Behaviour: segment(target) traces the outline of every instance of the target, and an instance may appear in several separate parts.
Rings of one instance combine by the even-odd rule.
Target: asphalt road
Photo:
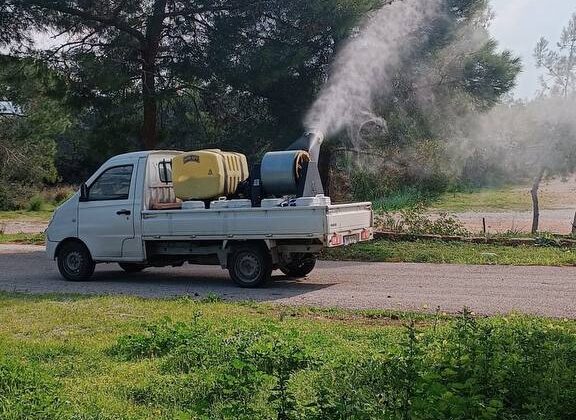
[[[296,282],[277,273],[268,287],[258,289],[242,289],[235,286],[220,267],[186,266],[178,268],[149,269],[142,273],[127,275],[115,264],[98,265],[93,281],[80,283],[65,282],[57,272],[56,264],[46,258],[42,247],[34,246],[0,245],[0,290],[13,292],[48,293],[124,294],[148,297],[201,296],[214,293],[227,300],[250,300],[280,304],[351,308],[434,311],[439,307],[441,311],[449,313],[459,312],[464,306],[479,314],[507,313],[513,311],[524,313],[576,319],[576,268],[487,266],[369,263],[321,262],[308,278]]]

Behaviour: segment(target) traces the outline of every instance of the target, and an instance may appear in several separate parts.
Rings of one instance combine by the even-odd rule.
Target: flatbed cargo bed
[[[318,239],[324,244],[329,245],[330,238],[335,234],[347,235],[359,233],[372,225],[372,216],[371,203],[358,203],[318,206],[255,208],[240,208],[193,210],[147,210],[142,212],[142,235],[144,240],[193,239],[199,240],[246,239]]]

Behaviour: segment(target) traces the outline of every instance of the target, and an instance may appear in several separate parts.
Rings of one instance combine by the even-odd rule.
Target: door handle
[[[115,213],[118,215],[130,215],[131,213],[131,211],[127,209],[123,209],[118,211]]]

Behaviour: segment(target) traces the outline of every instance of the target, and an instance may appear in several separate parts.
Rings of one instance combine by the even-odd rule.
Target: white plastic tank
[[[280,206],[285,200],[282,198],[273,198],[271,199],[263,199],[261,202],[261,207],[264,208],[271,208]]]
[[[302,206],[321,206],[323,207],[331,205],[331,201],[330,197],[319,194],[313,197],[300,197],[295,200],[295,204],[297,207]]]
[[[204,210],[205,208],[205,203],[202,201],[186,201],[182,202],[182,209],[189,210]]]

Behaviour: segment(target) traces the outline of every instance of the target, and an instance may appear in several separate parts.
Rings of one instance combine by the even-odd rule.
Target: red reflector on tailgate
[[[333,234],[330,240],[330,245],[334,246],[341,245],[343,242],[343,238],[342,236],[337,234]]]

